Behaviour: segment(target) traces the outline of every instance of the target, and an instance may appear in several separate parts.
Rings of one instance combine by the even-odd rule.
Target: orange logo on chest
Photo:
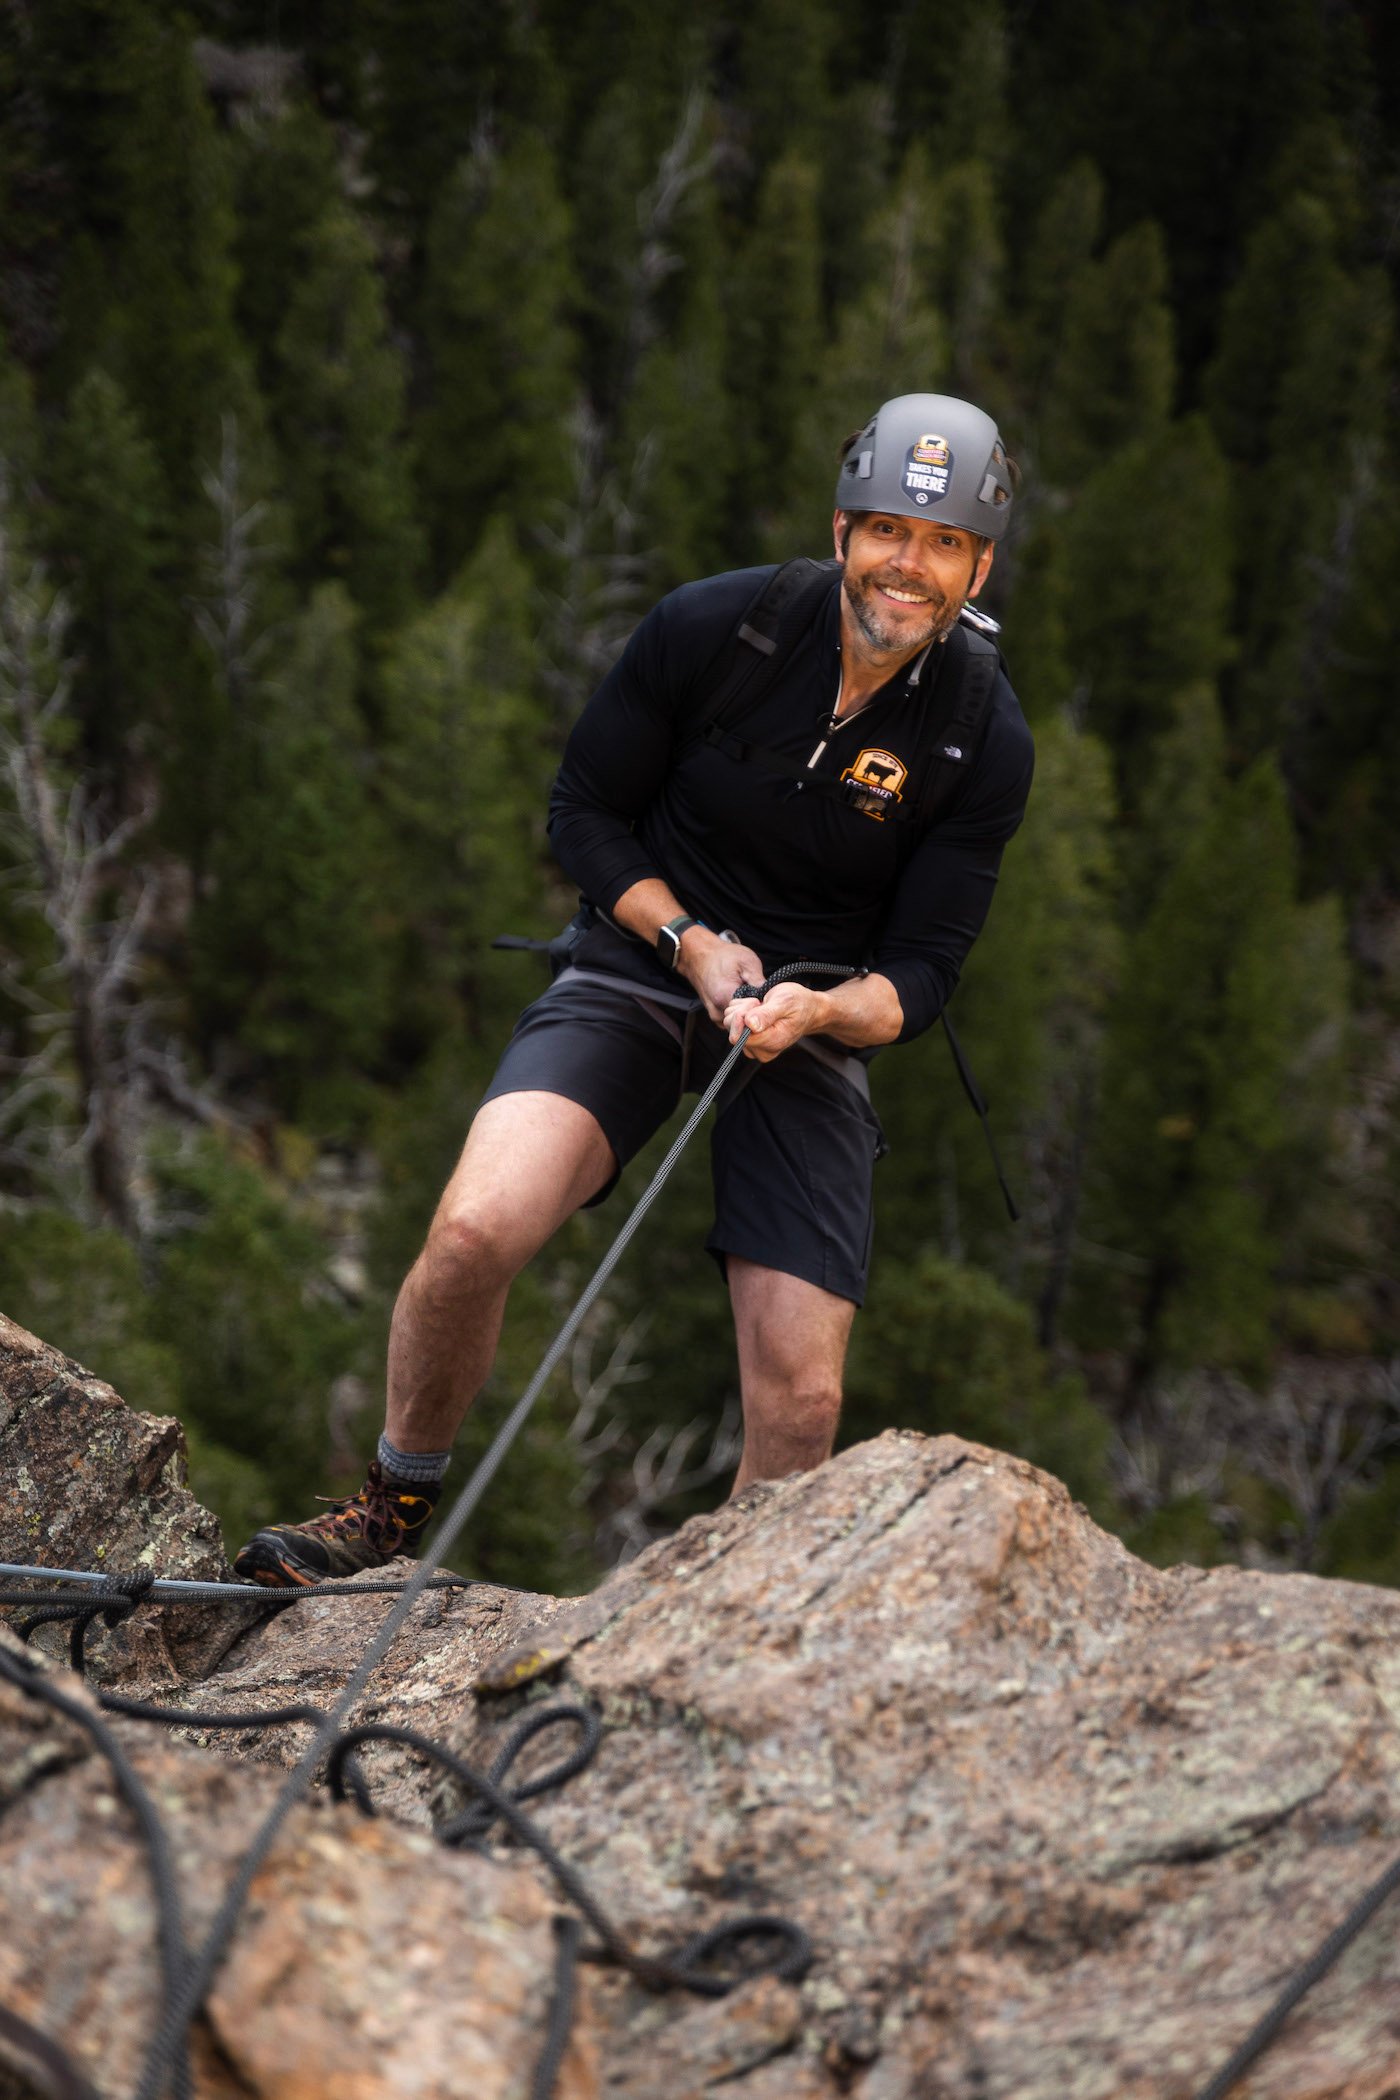
[[[864,813],[882,822],[885,812],[900,802],[902,786],[907,776],[907,768],[894,755],[882,749],[872,748],[862,751],[856,761],[840,775],[845,800]]]

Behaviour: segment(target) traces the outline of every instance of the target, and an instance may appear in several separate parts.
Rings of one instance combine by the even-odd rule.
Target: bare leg
[[[510,1283],[564,1221],[615,1172],[615,1158],[599,1125],[589,1111],[559,1095],[526,1091],[500,1097],[481,1108],[435,1215],[423,1250],[402,1286],[393,1315],[389,1348],[387,1431],[392,1442],[408,1452],[446,1450],[492,1367]]]
[[[841,1407],[843,1367],[855,1304],[794,1277],[730,1255],[726,1264],[738,1346],[745,1430],[744,1452],[732,1491],[736,1494],[753,1481],[813,1469],[831,1455]]]

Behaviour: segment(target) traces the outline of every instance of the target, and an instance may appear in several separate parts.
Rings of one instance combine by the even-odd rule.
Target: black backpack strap
[[[980,750],[1001,661],[999,650],[990,639],[959,620],[943,645],[948,657],[941,667],[940,688],[947,695],[946,710],[938,717],[924,774],[912,803],[915,819],[923,827],[939,815],[952,797]]]
[[[712,689],[690,727],[691,739],[707,736],[735,713],[741,700],[753,700],[776,668],[781,630],[790,622],[800,627],[799,611],[809,614],[837,577],[840,565],[833,559],[821,561],[799,556],[780,566],[751,601],[733,636],[733,648],[728,668]]]
[[[979,1119],[1010,1220],[1017,1223],[1021,1215],[1012,1194],[990,1124],[988,1103],[979,1088],[945,1007],[940,1017],[954,1062],[968,1100]]]

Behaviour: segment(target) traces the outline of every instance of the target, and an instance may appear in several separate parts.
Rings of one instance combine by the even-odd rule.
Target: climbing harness
[[[840,574],[840,562],[799,557],[782,564],[761,586],[710,667],[717,679],[689,731],[688,743],[708,742],[739,763],[752,763],[793,783],[790,792],[827,796],[855,806],[879,791],[869,783],[814,773],[791,757],[742,739],[736,729],[766,690],[796,639],[806,632]],[[899,825],[899,838],[907,848],[944,813],[980,751],[1002,658],[993,638],[998,623],[968,605],[937,652],[921,742],[924,752],[921,776],[897,809],[886,809],[883,816]],[[989,1110],[946,1009],[939,1015],[961,1085],[979,1119],[1010,1221],[1021,1218],[989,1122]],[[496,948],[544,949],[558,966],[570,967],[568,929],[549,943],[502,935],[491,944]],[[862,1060],[847,1058],[842,1064],[861,1070],[858,1086],[870,1097]],[[929,650],[909,675],[919,681]],[[649,986],[642,988],[654,1002],[663,996]],[[801,1049],[820,1048],[804,1038]]]

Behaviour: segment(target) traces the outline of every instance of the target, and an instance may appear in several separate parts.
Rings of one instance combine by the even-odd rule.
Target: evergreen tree
[[[474,1056],[495,1058],[502,1032],[521,1004],[519,964],[490,953],[490,941],[500,932],[536,930],[549,923],[544,899],[544,813],[554,758],[546,734],[549,710],[538,694],[529,575],[507,525],[497,520],[451,590],[399,634],[384,667],[384,801],[393,836],[393,858],[405,939],[404,980],[395,1000],[400,1036],[426,1047],[460,1014],[478,1046]]]
[[[1147,221],[1115,241],[1100,262],[1083,265],[1070,281],[1066,295],[1058,353],[1046,384],[1042,445],[1045,473],[1057,483],[1076,485],[1122,447],[1149,440],[1164,428],[1171,406],[1175,377],[1171,316],[1166,301],[1168,265],[1159,227]]]
[[[428,234],[425,333],[431,364],[432,398],[420,424],[421,474],[440,573],[450,573],[475,546],[491,513],[497,509],[521,522],[558,502],[566,470],[565,426],[577,383],[577,348],[566,313],[575,291],[569,257],[570,214],[559,193],[551,155],[544,142],[529,137],[505,154],[481,153],[460,163],[439,200]]]
[[[148,1302],[147,1333],[178,1365],[181,1416],[193,1430],[193,1486],[214,1501],[224,1522],[226,1543],[234,1547],[257,1525],[285,1514],[327,1481],[327,1423],[333,1382],[363,1362],[360,1325],[327,1284],[328,1249],[308,1201],[211,1136],[190,1144],[166,1143],[152,1159],[156,1201],[170,1225],[162,1235]]]
[[[251,421],[252,407],[246,362],[234,326],[233,210],[227,153],[200,81],[185,29],[144,12],[134,18],[127,54],[131,99],[113,147],[110,166],[122,217],[110,276],[115,301],[110,320],[115,368],[159,455],[177,506],[189,512],[197,505],[200,473],[217,456],[220,415],[233,410]]]
[[[765,535],[772,558],[782,558],[798,549],[826,553],[839,443],[848,433],[860,429],[881,401],[906,391],[937,389],[943,381],[948,354],[946,325],[924,291],[937,268],[946,234],[941,197],[921,148],[911,150],[893,193],[863,237],[868,263],[863,292],[838,314],[834,339],[823,353],[818,379],[795,446],[783,504]]]
[[[244,338],[254,351],[261,385],[268,390],[277,384],[276,344],[284,319],[304,275],[307,248],[318,225],[340,200],[335,134],[330,125],[308,106],[294,105],[264,120],[247,123],[234,137],[234,173],[237,214],[237,319]]]
[[[941,174],[937,187],[942,237],[934,269],[923,287],[948,323],[948,360],[944,386],[956,395],[977,400],[997,397],[1006,360],[1006,332],[1002,312],[1002,274],[1004,263],[1000,233],[1001,213],[993,162],[977,159],[958,163]]]
[[[536,131],[547,138],[560,120],[560,94],[548,39],[535,10],[513,7],[463,8],[452,0],[360,0],[356,12],[361,51],[362,117],[369,131],[369,164],[378,182],[381,204],[400,216],[418,240],[453,168],[474,140],[496,139],[508,145]]]
[[[969,1110],[951,1058],[936,1032],[875,1066],[872,1085],[894,1147],[878,1178],[878,1229],[883,1242],[906,1248],[937,1242],[950,1255],[970,1254],[1030,1295],[1061,1288],[1058,1265],[1073,1233],[1083,1148],[1093,1101],[1105,1014],[1119,966],[1113,833],[1116,814],[1109,753],[1061,716],[1038,724],[1036,775],[1023,828],[1007,849],[992,913],[967,966],[952,1008],[954,1024],[993,1111],[993,1127],[1026,1222],[1011,1234],[981,1129]]]
[[[1012,140],[1006,99],[1010,53],[1004,6],[997,0],[953,20],[937,0],[906,0],[896,23],[890,69],[899,134],[905,142],[923,142],[939,169],[975,158],[993,166],[1004,157]]]
[[[1305,983],[1294,967],[1295,947],[1306,926],[1313,946],[1321,929],[1298,916],[1293,835],[1276,766],[1262,760],[1233,785],[1219,790],[1211,814],[1184,843],[1179,859],[1130,947],[1112,1027],[1098,1144],[1101,1202],[1093,1237],[1123,1258],[1116,1295],[1097,1271],[1079,1299],[1080,1334],[1103,1339],[1115,1305],[1132,1330],[1132,1398],[1146,1408],[1162,1371],[1205,1359],[1258,1371],[1267,1363],[1273,1333],[1282,1225],[1277,1193],[1301,1123],[1314,1125],[1319,1003],[1332,1007],[1325,1025],[1336,1026],[1341,979],[1330,962]]]
[[[288,477],[294,536],[293,572],[305,583],[328,577],[342,582],[365,617],[367,637],[374,639],[401,617],[410,601],[420,551],[410,471],[403,441],[405,382],[401,356],[391,339],[370,237],[350,209],[336,204],[327,211],[301,243],[301,271],[276,341],[277,375],[272,397],[276,434]]]
[[[1020,333],[1019,364],[1027,390],[1038,398],[1050,373],[1066,365],[1065,334],[1069,311],[1086,303],[1094,256],[1100,242],[1104,212],[1103,182],[1093,163],[1081,157],[1059,176],[1037,214],[1022,275],[1018,317]]]
[[[1236,732],[1247,751],[1282,743],[1290,775],[1299,775],[1301,754],[1331,713],[1329,703],[1344,678],[1329,679],[1325,640],[1347,601],[1379,486],[1394,338],[1392,301],[1378,274],[1347,270],[1332,212],[1319,198],[1299,193],[1257,231],[1225,310],[1219,354],[1208,376],[1207,395],[1217,436],[1235,467],[1241,555],[1241,654],[1229,701]]]
[[[734,272],[729,383],[738,429],[735,484],[738,517],[747,523],[782,508],[812,404],[821,344],[817,171],[810,162],[791,153],[770,168],[759,196],[756,222]]]
[[[620,449],[630,465],[628,492],[642,543],[652,551],[650,586],[656,595],[688,579],[728,566],[727,509],[731,463],[743,442],[733,434],[733,406],[724,386],[726,331],[721,282],[723,255],[712,197],[707,188],[693,214],[695,223],[675,286],[676,317],[643,356],[624,414]]]
[[[211,852],[209,893],[197,909],[193,931],[197,987],[209,1029],[236,1037],[259,1082],[289,1114],[336,1133],[354,1125],[365,1075],[378,1053],[387,1019],[381,839],[365,786],[363,735],[354,698],[358,671],[354,610],[341,585],[320,585],[287,639],[280,662],[251,693],[236,732],[225,788],[225,824]]]
[[[1084,486],[1064,528],[1067,644],[1076,683],[1087,696],[1089,723],[1113,748],[1130,808],[1141,789],[1146,743],[1165,726],[1175,694],[1195,679],[1214,680],[1228,658],[1231,551],[1227,470],[1202,417],[1189,417],[1126,448],[1106,463]]]
[[[742,16],[737,37],[741,104],[748,120],[750,150],[756,163],[763,166],[793,150],[814,157],[830,134],[832,107],[832,61],[838,34],[838,14],[832,0],[754,0]]]
[[[170,560],[167,499],[159,463],[118,382],[97,368],[86,375],[70,401],[67,418],[56,429],[48,479],[50,504],[44,521],[57,575],[64,579],[73,613],[74,695],[85,759],[109,779],[122,780],[139,746],[154,757],[169,726],[171,679],[190,669],[184,622],[177,623],[166,579]]]
[[[7,500],[17,503],[28,498],[35,482],[40,448],[40,428],[35,408],[33,384],[26,368],[10,354],[4,336],[0,333],[0,465],[5,475]]]

